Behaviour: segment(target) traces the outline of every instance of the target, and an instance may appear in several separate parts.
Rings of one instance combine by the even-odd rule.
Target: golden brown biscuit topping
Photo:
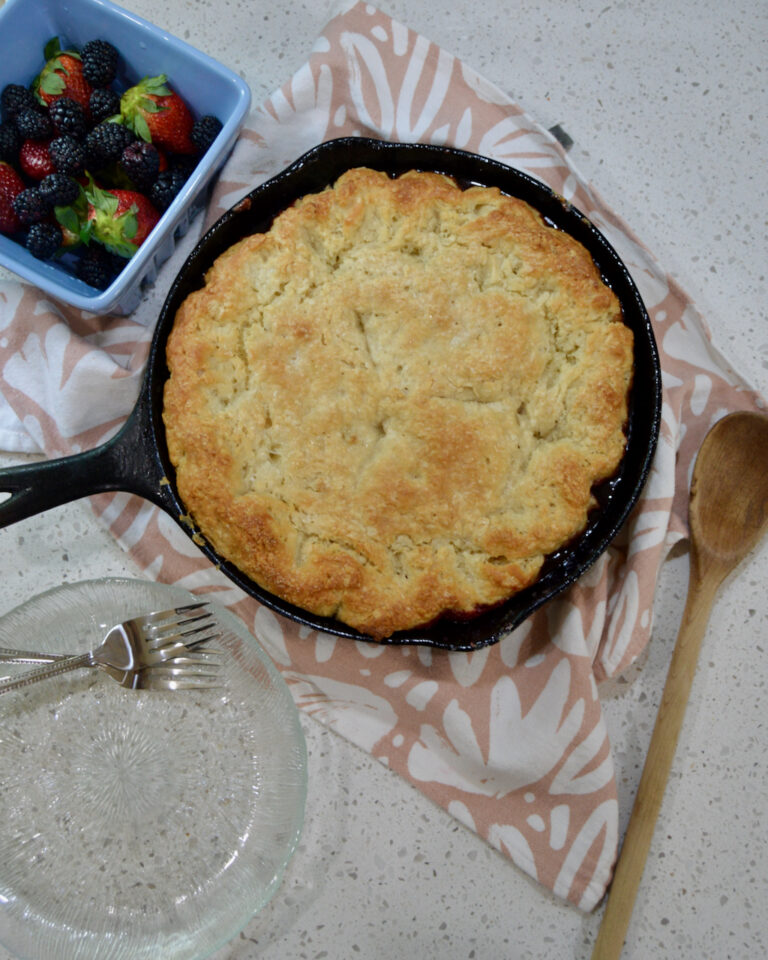
[[[359,167],[344,174],[332,188],[303,198],[276,219],[270,231],[243,239],[215,261],[203,287],[183,302],[168,341],[164,419],[180,497],[215,550],[270,592],[315,614],[334,617],[378,639],[449,613],[467,613],[501,601],[535,581],[544,558],[584,529],[595,483],[613,474],[622,457],[634,344],[614,294],[602,281],[589,253],[569,235],[545,224],[533,208],[492,188],[461,188],[439,174],[411,172],[397,178]]]

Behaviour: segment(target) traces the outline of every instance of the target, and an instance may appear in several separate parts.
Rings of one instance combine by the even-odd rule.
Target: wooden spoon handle
[[[702,638],[705,632],[717,584],[696,577],[690,584],[685,608],[672,656],[658,713],[628,826],[610,889],[604,914],[592,954],[592,960],[616,960],[621,953],[665,790],[694,676]]]

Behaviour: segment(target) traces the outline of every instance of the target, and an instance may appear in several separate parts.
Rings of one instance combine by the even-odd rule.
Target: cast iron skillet
[[[313,615],[270,594],[221,557],[185,519],[186,511],[177,494],[173,467],[169,461],[162,419],[162,395],[167,373],[165,346],[177,309],[188,294],[202,286],[205,272],[225,249],[246,235],[267,229],[276,214],[302,195],[323,189],[350,167],[367,166],[396,175],[411,169],[435,170],[454,177],[463,184],[493,185],[534,205],[550,224],[571,234],[590,251],[603,277],[621,301],[625,321],[635,333],[635,376],[630,402],[626,453],[616,475],[596,491],[599,506],[584,533],[547,560],[537,583],[505,602],[470,618],[442,621],[394,634],[387,643],[420,644],[455,650],[472,650],[492,643],[573,582],[602,554],[619,530],[639,496],[650,468],[659,430],[661,386],[658,356],[650,322],[639,294],[622,261],[600,232],[578,211],[537,180],[498,162],[446,147],[347,138],[326,142],[309,151],[284,171],[251,192],[215,224],[199,242],[176,277],[160,313],[138,401],[123,428],[113,439],[94,449],[65,458],[0,470],[0,491],[12,494],[0,504],[0,527],[64,503],[98,493],[118,490],[136,494],[160,506],[197,542],[204,554],[243,590],[277,612],[304,625],[343,637],[365,640],[372,639],[335,620]]]

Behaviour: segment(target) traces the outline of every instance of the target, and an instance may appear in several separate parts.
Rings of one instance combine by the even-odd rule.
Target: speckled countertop
[[[715,343],[743,376],[768,396],[767,245],[768,98],[765,60],[768,8],[764,3],[712,0],[647,0],[643,4],[584,0],[503,3],[498,0],[390,0],[381,7],[466,61],[513,96],[545,126],[560,122],[575,142],[571,155],[577,166],[694,299],[710,326]],[[275,899],[215,960],[330,958],[588,959],[601,911],[586,916],[546,894],[507,861],[394,774],[314,721],[304,718],[311,774],[306,826],[300,846]],[[768,742],[764,697],[768,680],[768,546],[766,542],[723,588],[711,619],[678,751],[623,956],[636,959],[737,960],[768,956],[768,821],[765,816]],[[256,105],[302,64],[327,15],[326,4],[291,0],[278,6],[259,0],[126,0],[123,4],[237,69],[250,85]],[[0,532],[0,613],[52,584],[97,576],[137,574],[82,502],[58,509]],[[623,829],[626,825],[682,609],[687,578],[688,554],[680,548],[661,570],[653,638],[646,655],[630,674],[601,690],[618,772]]]

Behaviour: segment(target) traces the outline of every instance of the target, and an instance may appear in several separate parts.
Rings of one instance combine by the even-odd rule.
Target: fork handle
[[[90,652],[62,659],[56,662],[41,666],[12,679],[0,682],[0,695],[9,692],[48,678],[84,667],[89,667],[94,664]]]
[[[0,662],[8,662],[20,664],[45,664],[55,662],[59,660],[64,659],[66,655],[45,654],[32,651],[20,650],[9,648],[0,647]]]

